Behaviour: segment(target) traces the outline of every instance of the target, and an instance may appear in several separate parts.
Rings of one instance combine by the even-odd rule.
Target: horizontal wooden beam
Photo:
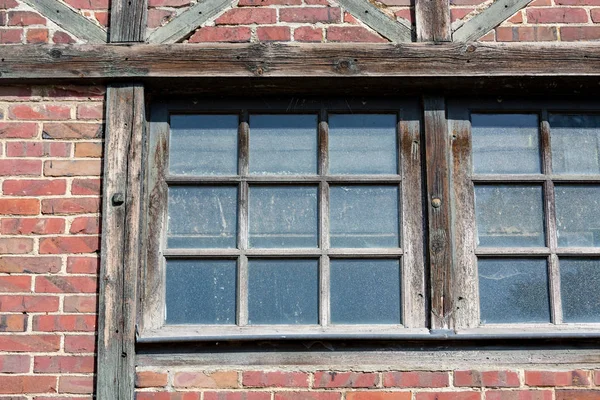
[[[0,47],[0,83],[17,82],[28,80],[96,80],[178,78],[267,78],[330,78],[334,77],[391,78],[528,77],[600,77],[600,47],[596,44],[517,44],[449,43],[439,44],[412,43],[408,44],[318,44],[285,44],[167,45],[29,45]]]

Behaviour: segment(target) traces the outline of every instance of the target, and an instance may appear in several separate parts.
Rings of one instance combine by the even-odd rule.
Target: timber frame
[[[103,400],[131,400],[134,395],[135,365],[232,365],[241,358],[234,350],[226,354],[211,354],[212,347],[197,348],[199,354],[178,355],[176,347],[166,356],[150,346],[137,358],[135,352],[139,262],[146,225],[140,204],[144,187],[143,153],[146,123],[145,111],[148,94],[184,93],[189,95],[245,93],[264,94],[364,94],[389,95],[424,94],[424,128],[428,137],[426,161],[434,173],[427,177],[428,242],[436,244],[436,252],[429,254],[430,290],[441,301],[431,305],[431,327],[443,331],[449,327],[450,301],[454,284],[452,280],[454,253],[448,203],[450,170],[444,96],[477,93],[489,95],[521,94],[593,95],[600,86],[600,47],[596,44],[488,44],[473,42],[526,5],[530,0],[496,0],[491,7],[459,26],[450,25],[449,0],[415,0],[416,32],[392,19],[386,20],[366,2],[344,0],[339,3],[373,29],[394,42],[389,44],[262,44],[174,45],[231,4],[230,0],[204,0],[148,37],[146,33],[147,1],[111,0],[111,30],[102,29],[56,0],[22,0],[54,22],[88,44],[0,46],[0,84],[107,84],[107,124],[104,156],[102,253],[101,258],[96,399]],[[451,357],[446,365],[471,365],[484,359],[481,350],[466,350],[448,341],[452,352],[427,350],[422,344],[394,344],[361,344],[362,352],[330,352],[336,345],[324,345],[327,351],[307,352],[308,344],[267,357],[274,365],[319,363],[325,358],[331,359],[331,365],[370,365],[405,360],[405,366],[416,369],[430,361]],[[527,349],[506,356],[505,350],[486,350],[487,362],[497,364],[600,363],[600,353],[595,342],[579,341],[574,349],[561,350],[564,357],[549,355],[546,347]],[[253,352],[241,351],[247,364],[264,364],[264,347]],[[431,207],[431,200],[440,199],[441,207]],[[379,352],[382,345],[393,351]],[[172,89],[180,85],[186,89]]]

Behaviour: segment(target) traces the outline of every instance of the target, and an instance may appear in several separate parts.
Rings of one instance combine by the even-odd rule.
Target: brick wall
[[[0,216],[0,400],[48,399],[47,395],[53,395],[52,399],[89,399],[93,384],[99,232],[100,183],[103,124],[103,105],[104,89],[97,87],[0,87]]]

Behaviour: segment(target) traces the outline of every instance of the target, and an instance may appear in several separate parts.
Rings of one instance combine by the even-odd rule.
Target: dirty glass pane
[[[538,126],[539,128],[538,115],[532,114],[471,114],[472,134],[473,164],[474,173],[487,174],[518,174],[537,173],[541,172],[539,141]]]
[[[558,239],[558,245],[565,247],[569,246],[574,247],[596,247],[600,246],[600,186],[584,185],[555,185],[555,192],[557,227]]]
[[[397,116],[389,114],[361,114],[343,115],[329,115],[329,174],[398,174],[397,137],[396,130]]]
[[[600,259],[565,258],[560,258],[561,291],[563,314],[563,319],[565,323],[578,322],[600,322]]]
[[[541,247],[545,245],[544,234],[544,228],[542,186],[516,185],[475,185],[475,194],[476,216],[478,239],[478,245],[484,247]]]
[[[260,187],[251,187],[249,194],[249,243],[251,247],[262,247],[266,248],[279,247],[318,247],[318,214],[317,195],[318,191],[317,187],[295,186],[264,186]]]
[[[480,306],[480,316],[482,324],[499,323],[519,323],[550,322],[550,306],[547,267],[546,259],[503,258],[505,259],[478,259]]]
[[[169,170],[170,174],[187,175],[237,175],[238,141],[238,115],[171,115],[170,123],[169,164]]]
[[[250,130],[249,138],[250,146],[249,168],[251,174],[281,174],[285,175],[304,174],[317,174],[317,149],[318,123],[316,115],[250,115]]]
[[[236,324],[236,262],[231,260],[168,260],[166,268],[166,324]]]
[[[552,163],[553,174],[600,174],[600,115],[577,115],[551,114],[549,118],[551,133]]]
[[[250,260],[248,267],[248,312],[249,324],[318,324],[318,312],[319,276],[317,260]]]
[[[168,200],[167,247],[172,248],[235,248],[237,232],[237,188],[222,186],[176,186],[168,188]]]
[[[399,247],[399,188],[395,186],[377,186],[357,185],[355,186],[330,186],[330,237],[331,247],[358,247],[362,248],[369,247]]]
[[[357,259],[355,260],[332,260],[330,265],[331,281],[331,323],[350,324],[401,324],[401,279],[400,264],[398,260],[377,260]]]

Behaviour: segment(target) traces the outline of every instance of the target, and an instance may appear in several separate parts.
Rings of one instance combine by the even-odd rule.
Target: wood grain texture
[[[362,0],[338,0],[337,2],[347,11],[351,13],[355,17],[373,29],[377,32],[391,41],[397,43],[408,42],[412,42],[412,31],[411,27],[404,24],[391,18],[370,2]]]
[[[121,400],[132,399],[134,389],[137,281],[140,256],[140,230],[142,182],[142,145],[144,125],[144,98],[143,87],[138,85],[110,85],[107,90],[107,124],[104,153],[104,160],[101,267],[100,274],[97,373],[97,396],[99,400],[117,399]]]
[[[147,0],[111,0],[110,42],[114,43],[131,42],[144,42],[146,37],[147,17]]]
[[[80,39],[90,43],[107,43],[107,31],[100,27],[90,20],[61,2],[56,0],[22,0],[28,5],[37,10],[41,14],[55,23],[68,32]]]
[[[451,33],[451,25],[449,0],[415,0],[415,20],[417,41],[422,42],[449,42],[452,40]]]
[[[164,26],[154,31],[148,38],[148,42],[156,44],[167,43],[176,43],[184,39],[189,36],[204,23],[223,11],[232,4],[231,0],[205,0],[191,7],[172,20]]]
[[[461,26],[454,31],[452,35],[452,40],[456,42],[467,42],[477,40],[531,2],[533,0],[495,0],[489,7],[480,13],[468,20]]]
[[[100,78],[170,78],[283,77],[323,78],[342,77],[422,78],[497,77],[576,77],[587,76],[600,77],[600,46],[594,43],[564,44],[462,44],[456,43],[438,44],[413,43],[409,44],[282,44],[168,45],[67,45],[3,46],[0,64],[0,82],[33,79],[70,79],[75,80]]]

